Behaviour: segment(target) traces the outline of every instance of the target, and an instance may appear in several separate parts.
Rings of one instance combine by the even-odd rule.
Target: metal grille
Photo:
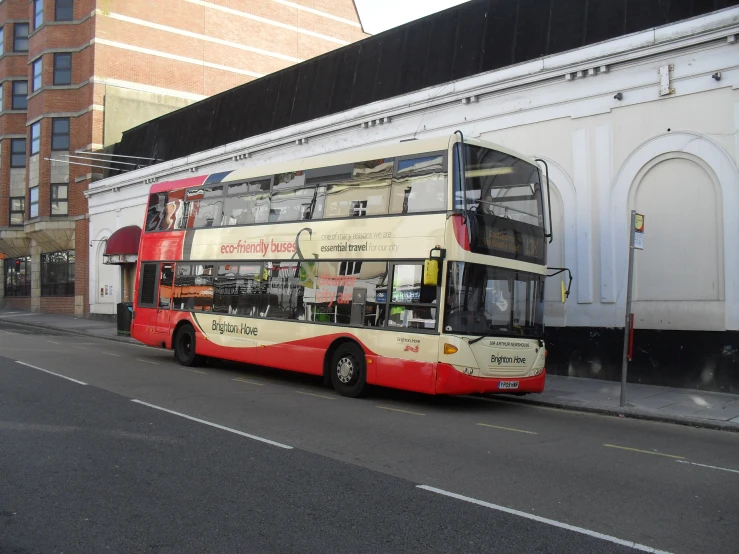
[[[144,264],[143,267],[140,288],[141,286],[140,301],[140,305],[148,305],[152,306],[154,304],[157,272],[157,264]]]
[[[523,377],[527,375],[529,368],[511,368],[491,367],[486,368],[481,368],[481,375],[485,377]]]

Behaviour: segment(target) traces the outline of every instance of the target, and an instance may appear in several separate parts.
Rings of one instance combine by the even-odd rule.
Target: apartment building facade
[[[158,0],[155,10],[146,0],[0,0],[0,248],[3,277],[0,301],[5,307],[36,311],[85,315],[89,308],[88,257],[90,242],[85,190],[111,166],[105,148],[119,141],[123,131],[140,123],[365,37],[353,0]],[[119,169],[131,161],[115,158]]]

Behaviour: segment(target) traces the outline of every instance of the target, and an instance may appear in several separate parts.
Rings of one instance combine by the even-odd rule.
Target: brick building
[[[4,287],[0,287],[0,300],[6,307],[83,315],[89,307],[88,272],[89,238],[85,189],[105,171],[106,148],[118,142],[124,130],[173,110],[365,37],[352,0],[157,0],[155,11],[148,0],[0,0],[0,248]]]

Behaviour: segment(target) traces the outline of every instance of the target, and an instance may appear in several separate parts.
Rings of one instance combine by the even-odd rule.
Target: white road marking
[[[739,470],[737,470],[708,465],[691,462],[684,460],[675,460],[679,463],[683,463],[701,467],[730,472],[739,474]]]
[[[149,360],[141,359],[137,359],[137,361],[138,361],[151,364],[154,365],[160,365],[156,362],[154,362]]]
[[[182,368],[186,371],[187,371],[200,374],[206,374],[207,376],[207,372],[205,372],[197,370],[185,368]]]
[[[258,386],[264,386],[264,383],[260,383],[255,381],[248,380],[246,379],[234,378],[233,381],[236,381],[250,384]]]
[[[657,554],[670,554],[669,552],[657,549],[644,545],[621,539],[594,531],[535,515],[461,495],[425,485],[417,485],[418,488],[435,493],[506,513],[582,534],[641,551]]]
[[[62,378],[76,383],[82,385],[87,385],[87,383],[56,373],[50,371],[30,364],[20,361],[15,362],[19,364],[28,367]]]
[[[379,406],[379,405],[375,408],[397,412],[420,416],[424,416],[427,414],[411,411],[405,410],[389,407],[383,406]]]
[[[3,319],[7,317],[29,316],[41,315],[39,313],[33,312],[23,312],[21,313],[6,314],[2,316],[0,316],[0,319]]]
[[[633,448],[609,444],[602,445],[605,447],[618,449],[647,454],[660,456],[672,458],[677,459],[684,459],[684,457],[682,456],[675,455],[658,452]]]
[[[326,399],[334,400],[337,398],[329,396],[317,394],[303,391],[294,391],[299,394],[311,396]]]
[[[102,354],[110,356],[120,357],[121,356],[120,354],[103,351],[101,351],[101,355]]]
[[[200,423],[229,432],[284,449],[293,449],[293,447],[264,438],[227,427],[221,425],[197,418],[178,412],[154,405],[136,399],[132,399],[132,402],[175,415]]]
[[[539,433],[530,431],[513,428],[506,427],[493,425],[484,423],[477,423],[478,426],[493,428],[503,430],[516,432],[535,435]]]

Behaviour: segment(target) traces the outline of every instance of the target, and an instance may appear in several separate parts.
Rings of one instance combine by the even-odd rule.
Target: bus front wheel
[[[195,366],[199,363],[200,357],[195,352],[195,332],[192,326],[188,324],[181,327],[176,334],[174,341],[174,349],[175,357],[180,364],[187,367]]]
[[[331,381],[337,392],[343,396],[355,398],[363,395],[366,391],[367,386],[366,379],[366,362],[363,350],[357,344],[348,342],[340,345],[336,350],[332,358],[331,367]]]

